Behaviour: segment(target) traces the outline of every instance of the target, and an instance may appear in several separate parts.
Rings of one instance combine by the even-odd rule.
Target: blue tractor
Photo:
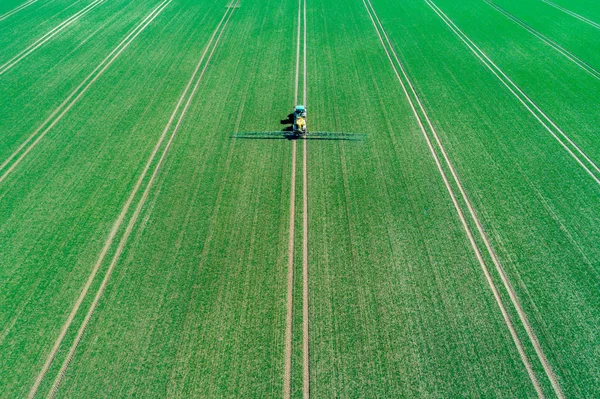
[[[294,110],[293,118],[294,116],[293,130],[294,134],[299,135],[304,135],[306,132],[306,108],[302,105],[297,105]]]
[[[314,131],[308,132],[307,127],[307,113],[305,105],[296,105],[293,114],[288,115],[286,119],[281,121],[282,124],[287,124],[293,122],[291,129],[288,125],[284,130],[280,131],[250,132],[237,132],[233,134],[233,138],[248,139],[274,139],[279,138],[292,140],[297,139],[330,140],[339,140],[362,141],[365,135],[361,134],[340,132],[336,132]]]

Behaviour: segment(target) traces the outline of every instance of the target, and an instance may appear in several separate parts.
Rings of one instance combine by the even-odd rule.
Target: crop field
[[[226,398],[530,398],[600,398],[600,3],[590,0],[215,0],[7,0],[0,2],[0,398],[62,398],[179,397]],[[290,135],[294,106],[306,104],[308,133]]]

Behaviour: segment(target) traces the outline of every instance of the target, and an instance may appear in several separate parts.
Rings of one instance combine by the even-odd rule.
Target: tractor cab
[[[306,108],[302,105],[297,105],[294,112],[296,117],[300,116],[305,117],[306,112]]]

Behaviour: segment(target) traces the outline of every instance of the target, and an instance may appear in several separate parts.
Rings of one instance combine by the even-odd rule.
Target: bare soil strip
[[[600,24],[597,23],[576,13],[562,7],[550,1],[546,0],[540,0],[547,4],[567,14],[576,18],[585,23],[590,25],[597,29],[600,29]]]
[[[54,396],[74,355],[80,341],[98,304],[101,297],[105,290],[113,270],[117,264],[149,195],[150,191],[177,133],[201,82],[205,72],[217,48],[221,38],[232,15],[236,7],[231,7],[226,10],[229,14],[216,40],[200,74],[198,77],[185,105],[158,162],[138,204],[127,226],[125,233],[120,241],[115,254],[107,271],[100,287],[96,295],[72,345],[67,356],[64,361],[50,391],[49,398]]]
[[[287,290],[286,303],[287,307],[286,316],[285,345],[284,376],[284,387],[283,398],[288,399],[291,397],[291,370],[292,338],[293,312],[293,286],[294,250],[295,218],[296,172],[296,165],[297,145],[295,140],[292,144],[292,164],[291,179],[290,202],[290,218],[289,227],[288,258]]]
[[[43,138],[68,112],[81,98],[87,91],[103,74],[110,66],[129,46],[153,21],[170,4],[172,0],[164,0],[150,12],[111,52],[81,83],[52,113],[4,162],[0,166],[0,171],[6,169],[0,177],[0,185],[5,179],[12,172],[27,155]],[[11,163],[16,158],[12,165]]]
[[[308,235],[308,165],[307,142],[305,139],[303,142],[303,399],[309,399],[310,395],[310,375],[309,328],[309,294]],[[307,17],[306,0],[303,0],[303,104],[307,106]]]
[[[0,66],[0,76],[8,71],[22,60],[56,36],[58,34],[95,8],[107,0],[96,0],[91,3],[48,32],[32,44],[4,64]]]
[[[307,142],[305,139],[303,142],[303,398],[307,399],[310,397],[309,342],[309,290],[308,259],[308,194],[307,151]]]
[[[283,388],[283,395],[284,399],[290,399],[291,395],[292,344],[293,305],[294,256],[295,218],[297,150],[297,143],[294,139],[292,143],[292,153],[290,203],[289,235],[288,244],[288,265],[286,307],[286,319],[285,342]],[[300,53],[301,37],[301,24],[302,0],[298,0],[297,32],[296,45],[296,69],[295,76],[294,105],[297,105],[299,94]]]
[[[496,4],[489,0],[483,0],[489,5],[502,14],[532,34],[546,44],[555,50],[596,79],[600,80],[600,72],[557,43],[536,30],[517,17],[511,14]]]
[[[30,392],[29,398],[34,397],[68,330],[91,285],[113,242],[115,237],[144,181],[151,166],[154,162],[159,151],[177,115],[180,114],[177,122],[171,133],[168,143],[164,147],[160,158],[154,168],[153,173],[146,186],[142,196],[129,222],[115,254],[84,320],[55,380],[49,395],[53,396],[74,354],[80,340],[104,291],[114,267],[118,261],[142,209],[155,179],[186,114],[189,107],[222,36],[235,8],[227,8],[226,12],[213,33],[192,75],[179,100],[152,153],[147,162],[145,167],[128,199],[124,205],[118,217],[115,221],[97,261],[85,285],[59,335],[51,352],[48,357],[44,366]],[[173,0],[168,0],[168,4]],[[200,67],[204,65],[200,72]]]
[[[430,0],[424,0],[441,19],[473,53],[501,82],[542,125],[552,136],[569,154],[592,178],[600,186],[600,169],[579,146],[550,119],[493,61],[432,1]]]
[[[372,5],[370,0],[363,0],[365,6],[389,61],[403,90],[426,141],[435,163],[442,178],[464,229],[496,301],[501,311],[503,318],[531,381],[539,397],[543,399],[544,395],[538,380],[534,372],[530,361],[526,354],[522,343],[516,332],[514,325],[502,300],[498,290],[493,281],[491,275],[480,250],[475,240],[473,233],[469,227],[464,214],[458,202],[457,196],[450,184],[448,177],[434,148],[433,144],[425,127],[425,123],[431,132],[448,168],[451,172],[453,178],[459,188],[464,201],[468,204],[471,217],[477,221],[477,217],[474,212],[453,167],[425,110],[418,96],[383,27]],[[396,66],[390,54],[390,49],[400,70]],[[414,103],[416,102],[423,117],[420,116]],[[478,233],[483,234],[482,229]]]
[[[470,201],[466,200],[467,204],[483,240],[506,289],[532,344],[557,397],[565,398],[557,378],[552,369],[547,359],[524,311],[518,299],[498,258],[482,228],[481,224],[471,209]],[[534,107],[562,133],[558,127],[550,121],[548,117],[499,69],[475,43],[470,40],[438,6],[430,0],[424,0],[457,36],[481,59],[475,49],[501,73]],[[592,177],[600,184],[600,180],[586,168]],[[581,152],[588,161],[598,170],[597,166]],[[564,133],[563,134],[576,149],[579,149]],[[484,64],[498,76],[490,66],[484,60]],[[459,187],[462,192],[462,187],[459,183]],[[577,158],[578,162],[582,165],[581,161]],[[506,82],[502,81],[507,87]]]
[[[39,0],[30,0],[25,3],[19,6],[12,10],[0,15],[0,21],[2,21],[27,7],[37,2]]]

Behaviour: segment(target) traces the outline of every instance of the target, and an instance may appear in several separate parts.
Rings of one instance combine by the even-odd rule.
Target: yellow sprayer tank
[[[305,124],[305,119],[301,117],[297,119],[297,126],[299,130],[304,130]]]

